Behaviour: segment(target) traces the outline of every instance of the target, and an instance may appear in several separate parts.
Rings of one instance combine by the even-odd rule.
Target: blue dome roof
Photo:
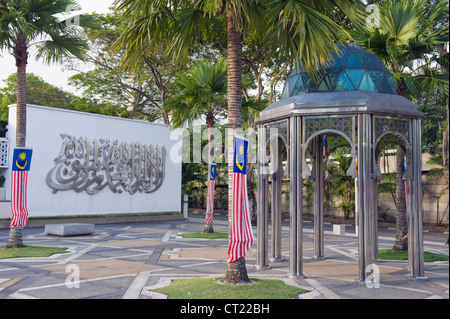
[[[282,99],[306,93],[321,92],[360,91],[365,91],[397,95],[396,86],[392,75],[379,58],[374,54],[365,50],[358,46],[346,44],[337,44],[340,50],[340,54],[332,53],[332,58],[329,66],[322,68],[323,74],[317,82],[313,81],[303,67],[300,69],[299,65],[291,72],[284,86],[282,95]]]

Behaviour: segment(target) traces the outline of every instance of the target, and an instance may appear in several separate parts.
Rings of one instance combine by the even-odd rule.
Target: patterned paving
[[[226,271],[228,239],[185,239],[180,236],[185,232],[202,231],[203,218],[194,216],[188,220],[180,221],[107,225],[97,225],[95,233],[91,236],[66,237],[48,236],[40,229],[24,229],[24,243],[28,245],[60,246],[69,248],[69,253],[56,255],[46,258],[21,258],[0,260],[0,299],[24,299],[28,298],[57,299],[78,299],[89,298],[112,299],[143,299],[156,298],[151,292],[153,285],[170,284],[172,279],[217,276],[223,276]],[[377,263],[380,273],[380,286],[372,289],[357,283],[358,265],[357,237],[350,233],[345,236],[334,235],[330,229],[325,232],[325,260],[313,260],[313,235],[311,225],[306,225],[304,231],[304,269],[307,279],[292,279],[294,283],[311,290],[301,298],[327,299],[382,298],[449,299],[449,271],[448,262],[426,263],[427,282],[408,279],[407,262],[384,261]],[[286,279],[289,268],[289,227],[283,225],[282,261],[272,263],[269,270],[260,271],[256,270],[256,243],[246,257],[247,268],[250,277],[257,277]],[[425,240],[425,249],[448,255],[448,248],[443,241]],[[214,226],[216,232],[227,232],[227,220],[216,219]],[[392,246],[391,236],[379,235],[379,248]],[[7,241],[9,230],[0,230],[0,245]]]

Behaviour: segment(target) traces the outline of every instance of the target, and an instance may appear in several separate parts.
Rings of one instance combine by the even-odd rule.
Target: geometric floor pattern
[[[89,236],[65,237],[47,236],[42,228],[24,228],[23,239],[25,245],[59,246],[69,248],[69,253],[56,255],[46,258],[20,258],[0,260],[0,299],[151,299],[159,296],[152,295],[151,288],[163,284],[170,284],[171,280],[178,278],[213,277],[222,276],[226,273],[228,240],[183,239],[180,235],[185,232],[203,231],[204,216],[192,214],[188,219],[177,221],[100,225],[96,225],[96,232]],[[330,225],[325,225],[325,260],[314,260],[313,255],[313,224],[305,222],[303,242],[305,279],[295,279],[290,282],[311,290],[301,298],[325,299],[449,299],[449,262],[425,263],[426,281],[408,279],[408,262],[382,261],[375,264],[379,267],[380,279],[379,286],[370,288],[355,282],[358,275],[358,261],[357,238],[354,233],[354,229],[348,228],[346,235],[334,235]],[[246,257],[247,270],[250,277],[275,278],[286,281],[289,268],[289,225],[284,221],[282,229],[282,261],[272,263],[269,270],[256,270],[256,244],[251,248]],[[425,234],[424,246],[426,250],[448,255],[447,233]],[[382,229],[379,233],[379,249],[392,247],[394,230]],[[216,216],[213,229],[217,232],[227,232],[227,221],[223,216]],[[0,230],[0,247],[8,241],[9,230]]]

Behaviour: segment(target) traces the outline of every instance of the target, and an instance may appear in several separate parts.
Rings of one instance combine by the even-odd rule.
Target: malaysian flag
[[[12,216],[10,224],[10,227],[25,226],[28,218],[27,201],[27,191],[28,173],[30,169],[32,150],[27,148],[14,148],[11,180],[11,204]]]
[[[210,214],[207,219],[206,218],[205,224],[210,224],[213,219],[214,196],[214,187],[216,174],[217,164],[213,163],[210,166]]]
[[[228,263],[234,262],[241,257],[245,257],[247,252],[253,244],[254,241],[248,208],[248,203],[246,177],[247,156],[248,144],[248,140],[237,136],[235,138],[234,152],[233,183],[232,210],[230,236],[230,242],[228,252]]]

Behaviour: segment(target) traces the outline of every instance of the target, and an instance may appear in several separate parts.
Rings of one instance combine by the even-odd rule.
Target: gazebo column
[[[274,170],[272,174],[271,195],[272,193],[271,202],[271,217],[272,221],[271,252],[269,260],[272,261],[282,261],[281,250],[281,236],[282,232],[281,225],[281,203],[282,171],[282,160],[280,154],[278,146],[274,155],[278,159],[273,163],[274,167]],[[274,151],[273,147],[271,151]]]
[[[303,268],[303,245],[302,238],[303,234],[302,215],[302,176],[301,172],[302,166],[301,137],[302,132],[301,127],[301,117],[291,117],[289,121],[289,150],[290,148],[289,157],[290,199],[290,204],[289,208],[290,216],[290,253],[289,272],[288,276],[293,277],[304,277]]]
[[[324,204],[324,172],[323,149],[323,135],[320,135],[316,137],[315,136],[313,149],[314,153],[313,175],[314,177],[314,259],[325,259],[324,250],[324,212],[323,208]]]
[[[371,212],[373,225],[372,227],[372,231],[373,255],[373,260],[378,262],[379,261],[378,250],[378,205],[377,207],[378,200],[377,185],[377,181],[376,179],[372,179],[371,181],[372,185],[371,189],[372,193],[372,198],[371,202],[372,204],[372,208]]]
[[[408,235],[408,248],[410,275],[411,278],[420,279],[426,279],[424,272],[423,236],[422,225],[423,220],[422,211],[422,193],[421,148],[421,119],[411,119],[410,138],[410,142],[412,149],[411,159],[412,171],[412,180],[408,179],[407,204],[407,212],[409,216]]]
[[[266,139],[265,132],[265,128],[260,124],[258,131],[258,144],[257,169],[258,179],[257,188],[257,234],[256,238],[257,244],[257,263],[256,267],[259,269],[271,268],[268,264],[268,189],[268,177],[267,158],[265,154]]]
[[[357,164],[358,178],[358,228],[359,267],[359,277],[358,281],[362,283],[366,282],[367,277],[371,271],[371,267],[367,267],[373,264],[374,260],[373,233],[373,183],[371,174],[372,158],[371,140],[372,130],[372,123],[370,114],[359,114],[357,131],[358,141],[358,160]]]
[[[372,234],[373,236],[373,242],[374,262],[380,262],[378,251],[378,183],[382,177],[381,170],[379,166],[379,157],[377,157],[376,146],[377,148],[376,141],[376,134],[374,133],[372,137],[372,169],[372,203],[373,230]],[[371,122],[375,127],[374,121]]]

